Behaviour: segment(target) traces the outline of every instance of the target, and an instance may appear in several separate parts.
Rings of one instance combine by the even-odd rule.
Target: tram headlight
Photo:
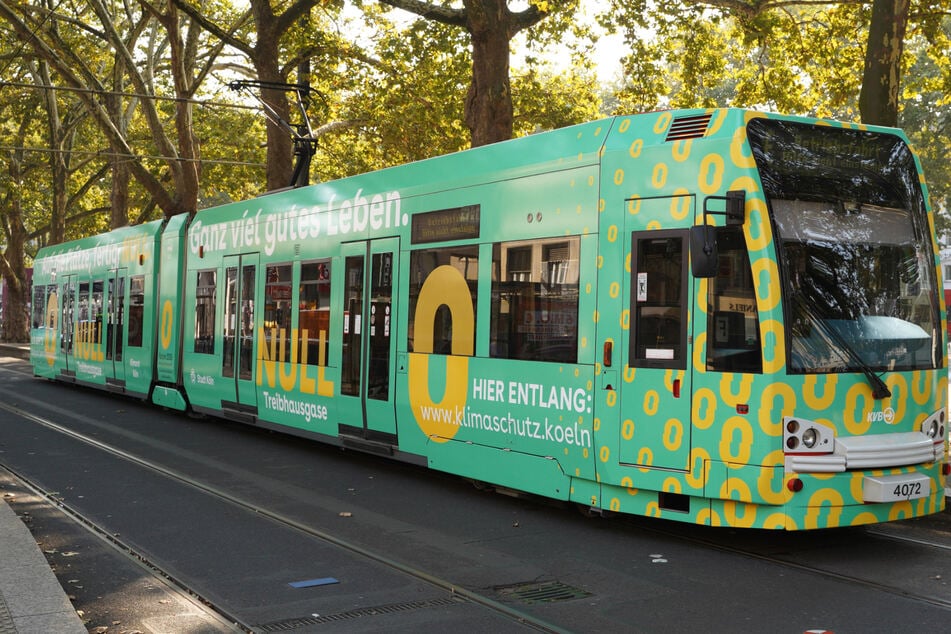
[[[784,446],[786,453],[832,454],[835,447],[835,431],[827,425],[816,421],[795,417],[786,416],[783,421]]]
[[[931,416],[923,421],[920,427],[920,431],[933,441],[943,441],[945,436],[944,411]]]

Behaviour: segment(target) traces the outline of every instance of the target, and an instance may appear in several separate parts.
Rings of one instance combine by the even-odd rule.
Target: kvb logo
[[[890,425],[895,424],[895,413],[892,407],[888,407],[881,411],[877,411],[869,412],[867,416],[867,422],[871,423],[878,422],[884,422]]]

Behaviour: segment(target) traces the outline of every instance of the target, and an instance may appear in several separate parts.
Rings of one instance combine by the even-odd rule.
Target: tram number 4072
[[[863,484],[864,502],[890,502],[915,499],[926,497],[931,494],[931,480],[926,474],[899,474],[886,476],[865,476]]]
[[[892,493],[895,498],[917,498],[922,496],[922,482],[917,482],[905,483],[896,485]]]

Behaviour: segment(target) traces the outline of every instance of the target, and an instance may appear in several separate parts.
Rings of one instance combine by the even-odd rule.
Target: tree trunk
[[[466,124],[470,128],[473,147],[510,139],[513,133],[513,107],[509,76],[510,66],[510,40],[513,34],[511,26],[512,18],[504,0],[483,0],[479,2],[466,1],[468,28],[471,34],[473,65],[473,73],[465,105]]]
[[[287,94],[282,90],[262,89],[261,98],[269,110],[266,127],[266,140],[267,190],[273,190],[286,187],[290,184],[293,172],[293,143],[288,131],[276,123],[273,119],[272,113],[284,121],[289,121],[290,108]],[[280,60],[280,38],[286,27],[286,22],[274,14],[269,2],[258,0],[251,2],[257,28],[257,40],[252,61],[259,80],[263,82],[281,83],[286,81],[285,75],[281,73]]]
[[[910,0],[874,0],[873,5],[866,52],[862,87],[860,92],[859,107],[863,123],[876,125],[897,126],[900,91],[901,60],[910,4]]]
[[[168,0],[168,19],[165,24],[168,33],[170,65],[177,99],[175,105],[175,125],[177,136],[179,157],[177,174],[178,178],[175,183],[176,193],[177,213],[197,213],[199,191],[199,150],[198,141],[194,131],[192,97],[194,93],[189,74],[191,70],[185,51],[185,47],[180,28],[180,15],[173,0]],[[166,218],[170,215],[166,210]]]
[[[45,102],[45,111],[47,119],[49,147],[53,150],[49,156],[52,196],[50,214],[50,228],[47,244],[59,244],[65,240],[66,213],[69,197],[67,188],[69,180],[69,171],[68,166],[69,156],[66,145],[66,135],[55,92],[41,87],[54,85],[48,62],[41,60],[37,62],[34,79]]]
[[[110,205],[110,228],[115,229],[129,225],[128,213],[129,199],[129,189],[131,173],[126,164],[117,158],[112,161],[111,176]]]
[[[24,249],[27,237],[22,220],[22,208],[19,193],[21,189],[21,160],[20,156],[10,155],[9,163],[10,182],[15,185],[12,195],[8,200],[9,206],[7,210],[4,228],[7,241],[6,249],[0,258],[0,271],[3,277],[5,294],[3,301],[2,331],[0,331],[0,340],[7,342],[22,343],[29,343],[29,317],[27,309],[30,287],[26,281],[26,274]]]
[[[287,187],[291,182],[293,172],[294,150],[292,139],[287,130],[268,117],[266,128],[266,140],[267,187],[269,191]],[[287,94],[281,90],[261,89],[261,100],[279,117],[285,121],[290,121],[290,111]],[[276,59],[265,55],[255,67],[260,81],[280,83],[286,81],[277,66]]]
[[[110,206],[110,229],[115,229],[129,225],[128,217],[130,182],[133,175],[124,158],[120,158],[122,149],[112,144],[111,149],[114,155],[110,161],[111,173]],[[122,94],[126,88],[123,75],[115,72],[111,92],[103,95],[102,100],[106,109],[118,132],[124,138],[128,137],[131,109],[125,112]],[[124,59],[118,55],[115,57],[117,66],[125,68]]]
[[[5,342],[20,343],[29,343],[29,319],[28,306],[30,287],[26,280],[26,271],[23,260],[23,242],[21,239],[18,253],[12,243],[8,248],[5,254],[11,267],[10,274],[4,274],[4,288],[2,328],[0,339]]]
[[[466,28],[470,35],[472,45],[473,73],[465,104],[465,122],[471,133],[471,142],[474,147],[509,139],[513,136],[513,105],[509,75],[510,65],[510,41],[520,31],[531,27],[546,17],[548,9],[540,9],[538,5],[530,4],[528,8],[516,13],[509,11],[507,0],[463,0],[464,9],[460,10],[419,0],[380,0],[384,3],[448,25]]]

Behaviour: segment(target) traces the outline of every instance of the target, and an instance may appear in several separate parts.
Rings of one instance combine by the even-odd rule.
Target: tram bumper
[[[795,417],[784,417],[785,468],[787,473],[833,473],[857,470],[882,469],[935,462],[942,462],[945,454],[945,415],[943,409],[926,418],[919,426],[919,431],[902,432],[857,436],[836,436],[830,427],[818,422]]]
[[[944,488],[948,472],[945,414],[941,410],[927,417],[917,431],[837,437],[829,426],[791,416],[784,419],[785,479],[791,495],[786,505],[786,516],[792,529],[857,525],[919,517],[944,510],[946,504]]]

